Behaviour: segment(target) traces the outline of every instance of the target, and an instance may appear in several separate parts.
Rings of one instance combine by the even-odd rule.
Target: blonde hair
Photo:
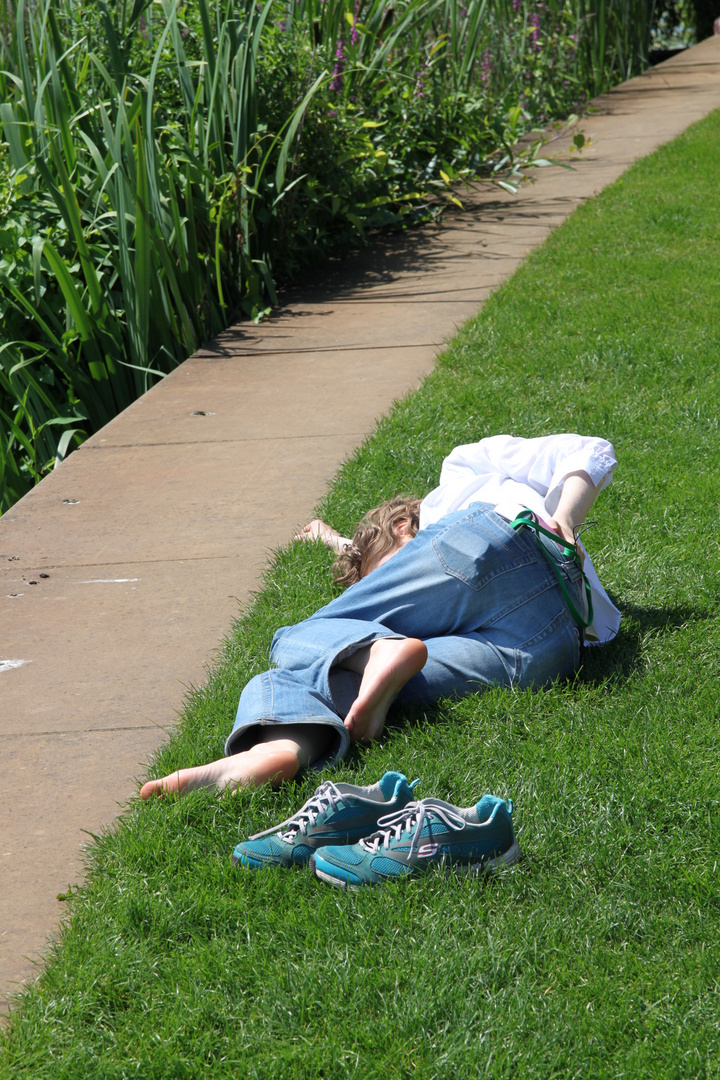
[[[419,528],[419,512],[421,500],[395,496],[367,513],[360,523],[350,543],[346,544],[343,552],[334,563],[332,571],[335,582],[346,587],[357,582],[374,568],[381,559],[401,544],[406,538],[415,536]]]

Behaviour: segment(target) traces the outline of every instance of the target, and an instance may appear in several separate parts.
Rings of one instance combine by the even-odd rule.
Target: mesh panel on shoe
[[[358,852],[352,847],[345,846],[341,847],[336,847],[328,846],[320,850],[320,854],[324,854],[330,857],[330,859],[336,858],[340,864],[356,865],[363,861],[364,856],[362,852]]]
[[[360,807],[356,805],[354,806],[345,806],[332,813],[332,823],[343,821],[348,818],[357,818]]]
[[[372,861],[372,869],[377,872],[386,876],[404,876],[411,872],[411,867],[386,857],[381,856]]]
[[[314,849],[308,845],[301,844],[294,847],[292,853],[292,860],[296,863],[303,863],[308,860]]]

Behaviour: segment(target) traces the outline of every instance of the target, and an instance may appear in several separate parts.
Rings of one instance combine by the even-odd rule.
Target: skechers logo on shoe
[[[428,843],[419,846],[417,850],[417,858],[429,858],[435,855],[438,852],[440,844],[436,843]]]

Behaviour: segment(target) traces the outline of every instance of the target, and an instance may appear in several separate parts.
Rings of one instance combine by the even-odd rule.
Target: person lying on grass
[[[394,498],[367,514],[351,541],[317,519],[295,539],[318,539],[340,553],[334,569],[346,591],[299,624],[278,629],[270,651],[272,669],[251,679],[241,694],[235,724],[219,760],[148,781],[139,792],[144,799],[163,792],[184,792],[199,787],[233,788],[292,779],[301,769],[326,767],[346,755],[351,742],[380,738],[390,704],[427,705],[440,699],[474,694],[491,685],[537,688],[573,674],[579,666],[581,639],[602,644],[617,634],[620,618],[575,536],[599,492],[610,483],[616,463],[613,447],[605,439],[562,434],[531,439],[501,435],[456,448],[444,461],[438,486],[422,500]],[[553,539],[515,520],[529,509]]]

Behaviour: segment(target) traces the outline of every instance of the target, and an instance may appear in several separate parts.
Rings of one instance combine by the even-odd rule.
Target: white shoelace
[[[252,835],[249,839],[254,840],[284,831],[281,839],[286,842],[292,842],[299,831],[303,835],[307,835],[307,827],[314,824],[320,814],[330,808],[334,811],[343,800],[344,796],[333,782],[328,780],[319,787],[300,809],[296,814],[277,825],[259,833]]]
[[[391,839],[400,840],[404,831],[409,836],[414,833],[407,853],[410,858],[418,846],[426,818],[437,817],[452,830],[460,831],[466,827],[467,822],[460,814],[446,805],[429,799],[416,802],[410,802],[403,810],[381,817],[378,821],[379,830],[370,836],[359,841],[360,845],[370,852],[377,853],[381,847],[388,851]]]

